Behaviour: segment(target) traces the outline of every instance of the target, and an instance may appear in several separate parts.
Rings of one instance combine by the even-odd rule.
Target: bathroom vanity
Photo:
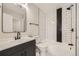
[[[28,36],[24,34],[24,35],[19,34],[22,33],[26,33],[26,28],[27,28],[26,24],[27,26],[26,22],[27,24],[26,19],[26,15],[27,17],[26,12],[26,8],[21,5],[22,4],[19,4],[15,3],[17,4],[11,3],[4,3],[2,4],[1,5],[1,10],[2,14],[1,12],[2,16],[1,14],[2,19],[1,17],[2,23],[2,30],[3,34],[9,33],[17,33],[17,36],[15,36],[15,34],[12,35],[12,37],[8,36],[10,37],[5,36],[8,38],[1,38],[0,41],[1,39],[0,44],[0,56],[35,56],[36,54],[36,50],[35,52],[36,48],[36,45],[35,38],[29,37],[31,38],[26,37]],[[33,25],[39,25],[37,24],[30,24]],[[33,28],[32,26],[31,28]],[[36,27],[35,28],[36,30]],[[35,34],[36,36],[36,33]]]
[[[30,40],[26,39],[27,40],[23,39],[25,40],[19,39],[21,40],[17,40],[10,42],[8,42],[3,45],[0,45],[1,49],[0,47],[0,56],[35,56],[36,54],[36,50],[35,52],[36,47],[35,43],[36,45],[36,43],[34,39]]]

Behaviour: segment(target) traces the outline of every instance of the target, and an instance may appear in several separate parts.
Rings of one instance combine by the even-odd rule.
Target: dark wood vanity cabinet
[[[36,50],[35,52],[36,48],[36,44],[35,40],[34,40],[24,43],[18,45],[4,50],[2,51],[0,51],[0,56],[35,56],[36,54]]]

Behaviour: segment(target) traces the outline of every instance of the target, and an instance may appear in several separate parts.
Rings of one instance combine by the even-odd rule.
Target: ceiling
[[[35,3],[36,6],[45,12],[49,11],[56,7],[57,4],[53,3]]]
[[[50,11],[56,8],[57,8],[57,7],[62,5],[62,3],[34,3],[35,5],[45,12]]]
[[[34,5],[35,5],[43,11],[45,12],[49,12],[53,10],[58,7],[65,5],[65,4],[68,5],[67,3],[34,3]]]

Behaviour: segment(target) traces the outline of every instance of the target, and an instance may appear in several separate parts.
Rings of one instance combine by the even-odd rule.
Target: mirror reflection
[[[3,27],[2,31],[5,32],[24,32],[25,31],[25,27],[26,15],[26,9],[19,4],[7,3],[3,3],[2,6],[2,12],[3,20],[2,18],[3,24],[2,28]]]

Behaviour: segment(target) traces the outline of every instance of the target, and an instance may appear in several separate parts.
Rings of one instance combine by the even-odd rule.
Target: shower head
[[[68,10],[72,9],[70,8],[74,6],[72,5],[68,7],[67,10]]]

